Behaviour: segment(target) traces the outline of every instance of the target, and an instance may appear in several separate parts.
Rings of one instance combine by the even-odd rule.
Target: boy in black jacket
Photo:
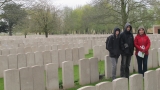
[[[124,77],[129,78],[129,69],[131,58],[132,54],[133,56],[134,48],[134,38],[132,32],[132,26],[128,23],[127,22],[124,29],[124,33],[123,31],[120,35],[120,47],[122,59],[121,62],[121,77]]]
[[[120,39],[119,35],[120,33],[120,29],[119,28],[115,28],[114,31],[113,36],[112,34],[109,38],[109,40],[107,44],[109,45],[107,45],[109,53],[110,59],[112,63],[112,80],[116,79],[116,72],[118,59],[120,55],[120,47],[119,46],[120,42],[119,44]]]

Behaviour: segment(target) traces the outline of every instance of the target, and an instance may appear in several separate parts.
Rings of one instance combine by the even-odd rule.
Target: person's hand
[[[124,46],[126,48],[128,48],[129,47],[127,43],[125,43]]]

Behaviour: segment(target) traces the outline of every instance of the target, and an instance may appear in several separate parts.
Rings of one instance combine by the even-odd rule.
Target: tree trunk
[[[13,28],[9,27],[9,36],[12,36],[12,29]]]
[[[48,32],[46,31],[45,33],[45,37],[48,38]]]
[[[128,16],[126,12],[126,4],[124,0],[121,0],[121,9],[122,19],[122,23],[123,29],[124,27],[127,22]]]

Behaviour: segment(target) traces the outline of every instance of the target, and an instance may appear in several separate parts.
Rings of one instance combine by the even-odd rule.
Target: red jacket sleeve
[[[134,42],[135,47],[140,51],[143,51],[138,44],[138,39],[136,35]]]
[[[145,51],[148,51],[150,47],[150,40],[147,35],[147,45],[145,49]]]

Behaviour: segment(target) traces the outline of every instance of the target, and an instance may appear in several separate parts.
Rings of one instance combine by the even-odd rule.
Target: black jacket
[[[109,54],[110,57],[117,58],[120,56],[120,50],[119,43],[120,39],[119,34],[116,38],[115,32],[118,31],[119,31],[120,34],[120,29],[119,28],[115,28],[114,31],[113,36],[112,34],[109,38],[108,46]]]
[[[130,56],[132,56],[134,51],[134,37],[132,33],[132,25],[131,27],[130,23],[126,23],[124,30],[125,31],[121,33],[120,36],[120,45],[121,55]],[[127,31],[127,27],[130,26],[131,28],[131,30],[129,31]],[[125,47],[125,44],[129,45],[127,46],[129,47]]]

